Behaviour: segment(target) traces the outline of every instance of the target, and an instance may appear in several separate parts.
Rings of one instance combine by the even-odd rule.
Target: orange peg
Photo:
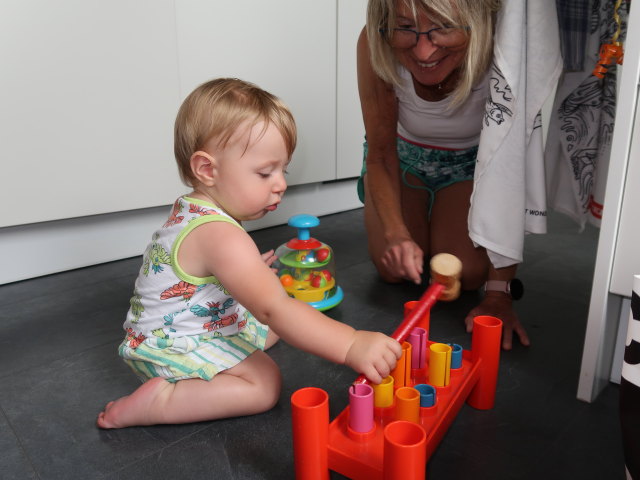
[[[425,479],[426,459],[426,433],[422,426],[412,422],[404,421],[395,421],[385,427],[384,434],[384,445],[383,476],[384,480],[402,479],[407,480],[421,480]]]
[[[323,389],[309,387],[295,391],[291,398],[295,472],[297,480],[329,480],[329,474],[327,444],[329,427],[329,396]]]
[[[474,320],[471,351],[473,360],[480,363],[480,376],[473,390],[467,399],[467,403],[474,408],[481,410],[487,410],[493,408],[495,400],[497,382],[499,366],[500,350],[500,344],[502,333],[502,321],[496,317],[488,316],[476,316]]]

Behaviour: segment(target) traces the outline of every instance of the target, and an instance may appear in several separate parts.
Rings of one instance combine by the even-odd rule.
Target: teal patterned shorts
[[[397,136],[397,148],[403,183],[409,187],[428,190],[431,194],[431,205],[435,193],[439,190],[452,184],[462,181],[473,180],[478,147],[476,146],[462,150],[445,150],[412,143],[399,136]],[[363,178],[366,171],[366,158],[369,146],[365,140],[364,147],[364,154],[362,170],[357,186],[359,199],[364,203],[364,183]],[[424,185],[410,185],[405,178],[408,173],[420,179]]]

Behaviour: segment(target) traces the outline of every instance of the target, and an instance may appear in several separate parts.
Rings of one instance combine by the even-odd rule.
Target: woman
[[[470,312],[465,321],[470,332],[475,315],[494,315],[504,320],[502,348],[511,350],[513,332],[517,334],[522,344],[529,345],[528,336],[512,308],[512,296],[508,288],[515,275],[517,266],[494,269],[484,248],[475,246],[469,237],[467,221],[473,184],[473,175],[488,88],[487,72],[491,62],[494,18],[500,5],[498,0],[369,0],[366,24],[358,42],[358,83],[366,133],[365,162],[359,185],[359,197],[363,200],[370,255],[381,277],[388,282],[411,281],[420,284],[426,258],[441,252],[453,253],[463,262],[462,289],[473,290],[485,286],[486,292],[481,304]]]

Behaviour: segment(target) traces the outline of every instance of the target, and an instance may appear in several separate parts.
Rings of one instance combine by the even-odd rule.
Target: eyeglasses
[[[449,27],[435,27],[424,32],[420,32],[413,29],[399,28],[388,29],[384,28],[379,29],[380,33],[385,35],[388,42],[393,48],[412,48],[418,43],[420,35],[426,35],[431,43],[436,46],[449,48],[461,46],[466,42],[468,37],[467,33],[471,28],[468,26],[453,26]]]

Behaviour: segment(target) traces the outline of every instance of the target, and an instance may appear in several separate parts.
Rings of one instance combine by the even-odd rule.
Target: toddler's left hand
[[[261,256],[266,265],[270,267],[274,263],[277,258],[273,249],[272,249],[262,254],[261,255]],[[274,267],[270,269],[275,273],[277,273],[277,271]]]

